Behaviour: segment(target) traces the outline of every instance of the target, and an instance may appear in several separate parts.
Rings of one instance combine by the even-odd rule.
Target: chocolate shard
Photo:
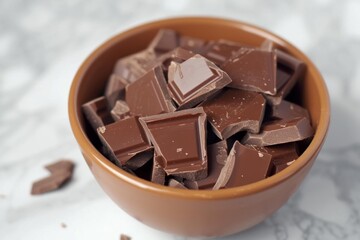
[[[274,174],[284,169],[288,166],[292,164],[299,156],[297,146],[298,145],[294,142],[290,143],[288,143],[277,145],[261,147],[253,145],[249,145],[249,146],[262,153],[266,153],[271,155],[271,161],[274,169],[273,170],[273,174]]]
[[[174,179],[170,179],[168,183],[168,186],[171,187],[181,189],[187,189],[182,183]]]
[[[271,155],[266,153],[261,153],[251,147],[245,146],[236,141],[233,146],[226,161],[225,165],[221,172],[217,182],[214,187],[214,189],[224,188],[228,188],[241,186],[259,181],[266,178],[270,174],[271,166]]]
[[[97,128],[104,126],[113,122],[113,120],[108,109],[108,106],[106,98],[102,96],[102,97],[97,98],[82,105],[82,110],[86,118],[94,130],[95,132]]]
[[[226,141],[225,142],[224,140],[217,143],[210,145],[207,147],[208,159],[208,175],[206,178],[199,180],[195,181],[185,180],[184,183],[185,186],[190,189],[202,190],[205,189],[213,189],[214,186],[218,179],[221,171],[225,164],[228,154],[228,149]]]
[[[130,109],[128,105],[125,101],[121,100],[117,100],[115,104],[115,105],[111,111],[111,115],[114,121],[122,120],[123,119],[127,118],[131,116]]]
[[[63,171],[64,172],[71,172],[72,174],[74,167],[74,162],[70,160],[66,159],[62,159],[58,161],[57,162],[46,165],[45,168],[52,174],[54,173]]]
[[[98,134],[102,143],[106,147],[109,154],[109,158],[118,166],[122,166],[128,161],[140,153],[147,151],[151,151],[152,149],[150,142],[138,121],[138,117],[130,117],[105,126],[98,128]]]
[[[134,157],[127,161],[125,165],[128,169],[135,170],[136,170],[142,167],[153,157],[154,153],[153,154],[153,149],[150,149],[150,150],[139,153]]]
[[[277,93],[273,96],[265,95],[266,98],[269,104],[276,105],[280,104],[281,100],[286,97],[291,90],[299,79],[305,74],[306,68],[305,63],[300,60],[295,58],[289,54],[286,53],[280,50],[275,50],[277,58],[277,70],[276,72],[278,84],[278,89]]]
[[[168,71],[169,65],[170,65],[172,61],[179,63],[181,63],[195,55],[194,53],[188,50],[184,49],[180,47],[178,47],[168,52],[161,55],[157,58],[148,64],[149,68],[153,68],[157,66],[161,66],[164,71]]]
[[[299,117],[305,117],[309,119],[310,119],[310,117],[308,111],[304,108],[294,103],[284,100],[282,100],[280,104],[271,106],[271,110],[270,115],[271,118],[282,119],[287,119]]]
[[[155,148],[156,157],[154,158],[165,171],[169,175],[177,176],[191,180],[196,180],[204,178],[207,176],[206,134],[206,115],[202,108],[195,108],[176,112],[162,114],[139,118],[140,122],[148,135]]]
[[[201,54],[203,51],[206,43],[205,40],[188,36],[182,36],[180,37],[180,41],[179,43],[181,48],[191,51],[195,53]]]
[[[107,83],[104,94],[107,100],[109,105],[109,109],[112,109],[115,105],[117,100],[122,99],[124,99],[125,95],[125,88],[127,84],[128,84],[126,80],[122,78],[118,75],[112,74],[110,77],[110,78]]]
[[[302,117],[298,117],[298,118],[277,120],[265,123],[262,126],[261,132],[259,134],[247,133],[242,140],[242,143],[250,145],[265,146],[275,145],[285,143],[293,142],[303,140],[313,136],[314,131],[309,122],[308,118]]]
[[[206,113],[208,118],[208,120],[217,136],[222,139],[226,139],[240,131],[246,130],[253,133],[258,133],[264,116],[266,102],[264,97],[260,93],[228,88],[221,93],[211,99],[206,101],[201,105]]]
[[[168,86],[173,99],[178,105],[180,109],[189,108],[195,106],[208,98],[220,90],[231,82],[231,80],[228,75],[214,64],[200,55],[196,55],[180,64],[172,62],[169,68],[168,79]]]
[[[178,34],[174,30],[168,29],[160,29],[150,44],[148,48],[148,49],[152,49],[157,52],[162,53],[170,51],[179,46],[179,39]]]
[[[72,172],[68,171],[60,171],[58,172],[52,173],[50,176],[42,179],[33,183],[31,191],[32,196],[33,195],[37,195],[45,193],[56,190],[60,188],[67,182],[71,179],[72,176]]]
[[[158,184],[163,185],[165,184],[166,173],[163,168],[157,161],[157,157],[156,154],[155,154],[153,162],[153,166],[152,171],[151,181]]]
[[[151,62],[157,58],[157,54],[152,50],[147,49],[123,58],[119,59],[116,63],[113,72],[116,76],[117,75],[128,82],[129,83],[131,83],[135,81],[142,76],[151,69],[148,65],[150,61]]]
[[[163,73],[161,67],[158,66],[151,70],[143,76],[136,81],[126,87],[126,101],[129,106],[132,115],[141,116],[147,116],[170,112],[176,111],[176,109],[171,100]]]
[[[229,87],[259,92],[271,95],[275,95],[277,92],[276,65],[277,67],[276,56],[272,50],[271,52],[253,48],[247,48],[243,47],[224,63],[221,67],[224,71],[228,73],[233,82],[229,84]]]
[[[132,238],[130,236],[123,234],[120,235],[120,240],[131,240]]]
[[[240,49],[245,46],[239,43],[226,40],[222,39],[215,41],[210,41],[205,47],[203,55],[205,57],[217,65],[220,66],[236,53],[239,49]]]
[[[271,52],[275,50],[274,42],[272,40],[266,39],[265,39],[260,46],[261,51],[262,50]]]

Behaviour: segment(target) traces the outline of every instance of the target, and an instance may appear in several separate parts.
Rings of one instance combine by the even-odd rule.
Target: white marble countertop
[[[95,47],[114,34],[135,25],[151,20],[169,16],[188,15],[206,15],[226,17],[247,21],[266,28],[282,36],[295,44],[312,58],[323,74],[329,87],[332,104],[331,128],[325,145],[312,170],[296,194],[273,216],[254,228],[222,239],[360,239],[360,111],[360,2],[356,0],[338,1],[334,0],[276,1],[257,0],[253,1],[180,0],[146,1],[135,0],[123,1],[100,1],[96,3],[84,0],[42,1],[0,0],[0,229],[0,239],[8,240],[23,239],[68,239],[119,239],[119,233],[127,233],[135,239],[185,239],[154,230],[138,222],[121,210],[104,194],[95,181],[84,161],[70,130],[67,113],[67,100],[70,83],[78,66]],[[36,197],[29,195],[31,182],[46,175],[43,165],[63,157],[73,158],[77,164],[74,181],[62,190]]]

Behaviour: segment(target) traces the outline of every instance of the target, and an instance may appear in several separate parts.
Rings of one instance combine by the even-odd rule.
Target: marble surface
[[[167,0],[91,1],[79,0],[49,1],[0,0],[0,224],[0,238],[5,240],[26,239],[119,239],[119,233],[127,233],[135,239],[186,239],[157,231],[139,223],[116,206],[102,191],[95,181],[82,158],[71,132],[67,115],[67,99],[70,83],[78,66],[91,51],[106,39],[118,32],[144,22],[169,16],[190,15],[212,15],[243,20],[266,28],[282,36],[295,44],[312,58],[324,76],[330,91],[332,106],[332,123],[326,143],[312,170],[296,194],[273,216],[252,229],[222,239],[360,239],[360,115],[359,111],[360,93],[360,2],[356,0],[337,1],[333,0],[279,1],[257,0],[253,1],[179,0],[173,1]],[[73,158],[77,164],[74,181],[62,190],[41,196],[29,196],[31,182],[46,175],[43,165],[61,157]]]

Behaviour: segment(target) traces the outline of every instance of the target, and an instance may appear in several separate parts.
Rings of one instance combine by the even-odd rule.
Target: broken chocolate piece
[[[120,236],[120,240],[131,240],[131,237],[128,236],[124,234],[121,234]]]
[[[281,100],[286,97],[291,90],[299,79],[304,75],[306,68],[305,63],[284,52],[280,50],[275,50],[277,58],[277,69],[276,73],[277,77],[278,85],[277,84],[278,89],[277,93],[273,96],[265,95],[266,99],[267,99],[269,104],[276,105],[280,104]]]
[[[135,81],[142,76],[151,69],[148,65],[149,63],[156,59],[157,56],[155,52],[151,50],[143,50],[143,51],[136,53],[126,57],[120,59],[116,62],[113,73],[124,79],[129,83],[131,83]]]
[[[290,161],[286,163],[278,165],[275,165],[274,170],[275,168],[274,173],[274,174],[278,173],[283,170],[285,169],[293,163],[294,163],[295,160],[291,161]]]
[[[160,29],[150,44],[148,48],[160,53],[162,53],[170,51],[177,47],[178,47],[179,43],[178,35],[174,30],[166,29]]]
[[[141,116],[147,116],[170,112],[175,111],[175,107],[172,102],[166,83],[161,67],[158,66],[151,70],[136,81],[131,84],[127,85],[126,90],[126,101],[129,106],[132,115]]]
[[[270,52],[274,50],[274,42],[272,40],[266,39],[262,42],[262,43],[260,47],[261,50],[268,51]]]
[[[204,51],[203,57],[204,56],[205,57],[217,65],[220,66],[236,53],[240,48],[244,47],[244,45],[234,42],[222,39],[221,39],[217,41],[212,41],[208,43],[203,51]]]
[[[67,172],[73,172],[74,167],[74,163],[71,160],[64,159],[57,161],[57,162],[46,165],[45,167],[50,173],[54,173],[62,171]]]
[[[267,94],[274,95],[277,93],[276,64],[276,56],[274,52],[271,52],[253,48],[242,48],[224,63],[221,67],[226,73],[228,73],[232,81],[229,85],[230,87],[252,91],[261,92]]]
[[[299,117],[305,117],[309,119],[310,119],[310,117],[308,111],[304,108],[294,103],[283,100],[282,100],[280,104],[271,106],[271,115],[270,113],[271,118],[282,119],[287,119]]]
[[[231,81],[228,75],[214,64],[201,56],[202,55],[195,55],[194,57],[190,58],[182,63],[178,63],[172,62],[169,68],[168,80],[170,92],[174,100],[178,105],[180,110],[181,109],[192,107],[203,101],[230,83]]]
[[[260,93],[228,88],[213,98],[204,102],[201,106],[203,107],[207,115],[208,120],[217,136],[222,139],[226,139],[240,131],[247,130],[253,133],[258,133],[264,116],[265,108],[265,99]]]
[[[189,188],[190,189],[209,189],[218,190],[213,188],[219,177],[221,171],[225,164],[228,154],[228,149],[226,141],[220,141],[220,142],[210,145],[207,147],[208,159],[208,175],[206,178],[199,180],[195,181],[185,180],[184,182],[185,186]]]
[[[304,117],[300,118],[287,119],[277,120],[265,123],[262,126],[261,132],[259,134],[247,133],[242,140],[242,143],[250,145],[265,146],[275,145],[285,143],[293,142],[303,140],[313,136],[314,132],[312,128],[308,119]]]
[[[204,48],[206,42],[202,39],[192,37],[188,36],[181,36],[180,39],[180,47],[186,49],[195,53],[201,54]]]
[[[108,106],[107,101],[105,97],[99,97],[82,105],[82,109],[84,113],[85,116],[92,127],[95,131],[99,127],[104,126],[113,122],[113,120],[108,109]]]
[[[121,166],[123,165],[132,158],[140,153],[151,150],[152,148],[150,142],[138,121],[138,117],[131,117],[126,119],[120,120],[114,123],[98,128],[98,134],[101,141],[107,149],[110,156],[109,157],[116,165]]]
[[[121,120],[131,116],[130,109],[128,105],[125,101],[121,100],[117,100],[115,104],[115,105],[111,111],[111,115],[115,121]]]
[[[119,75],[112,74],[110,77],[110,78],[107,83],[104,94],[107,100],[109,105],[109,109],[112,109],[115,105],[117,100],[122,99],[124,99],[125,93],[125,88],[127,84],[128,84],[126,80],[122,79]]]
[[[157,161],[157,159],[156,154],[155,154],[153,162],[152,174],[151,179],[152,182],[157,183],[161,185],[164,185],[165,183],[166,172],[164,170]]]
[[[224,167],[221,172],[218,180],[214,187],[215,189],[224,188],[228,188],[241,186],[259,181],[266,178],[270,174],[271,166],[271,155],[266,153],[262,153],[256,150],[251,147],[245,146],[236,141],[233,146],[227,159]]]
[[[170,179],[168,185],[170,187],[181,189],[187,189],[182,183],[174,179]]]
[[[186,110],[170,113],[161,114],[147,117],[143,117],[139,119],[144,129],[148,135],[155,148],[156,156],[153,160],[158,162],[168,175],[172,175],[182,177],[191,180],[198,180],[207,176],[206,132],[206,115],[202,108],[194,108]]]

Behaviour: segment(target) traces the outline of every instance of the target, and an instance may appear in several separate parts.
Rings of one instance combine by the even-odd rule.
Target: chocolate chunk
[[[120,236],[120,240],[131,240],[131,237],[128,236],[124,234],[121,234]]]
[[[113,160],[116,165],[121,166],[123,165],[132,158],[142,152],[151,150],[152,148],[150,142],[138,121],[138,117],[130,117],[105,126],[98,128],[98,134],[102,143],[106,147],[109,154],[110,159]]]
[[[280,104],[271,106],[271,115],[270,113],[271,118],[283,119],[287,119],[299,117],[305,117],[309,119],[310,119],[310,117],[308,111],[300,106],[294,103],[283,100],[282,100]]]
[[[170,64],[168,78],[170,93],[172,97],[179,107],[181,109],[192,107],[203,101],[230,83],[231,81],[228,75],[214,64],[201,56],[202,55],[196,55],[180,64],[173,62]]]
[[[202,108],[194,108],[186,110],[170,113],[161,114],[147,117],[143,117],[139,119],[141,123],[151,140],[155,148],[156,157],[154,158],[165,171],[169,175],[179,176],[191,180],[197,180],[206,177],[207,173],[206,135],[206,115]]]
[[[208,163],[208,175],[206,178],[199,180],[195,181],[185,180],[184,182],[185,186],[191,189],[213,189],[213,188],[219,177],[221,171],[225,164],[228,154],[228,149],[226,141],[220,141],[220,142],[210,145],[207,147]]]
[[[266,51],[270,51],[268,52],[274,51],[274,42],[268,39],[265,39],[262,43],[260,47],[260,49]]]
[[[281,100],[286,97],[291,90],[299,79],[304,75],[306,69],[306,65],[301,61],[284,52],[279,50],[275,50],[277,57],[277,70],[276,72],[278,84],[278,90],[275,96],[264,95],[270,104],[275,105],[280,104]]]
[[[121,100],[117,100],[115,104],[115,105],[111,111],[111,115],[115,122],[116,121],[121,120],[127,118],[131,116],[130,109],[128,105],[125,101]]]
[[[275,165],[274,170],[274,174],[278,173],[285,169],[293,163],[294,163],[295,160],[291,160],[293,161],[290,161],[286,163],[278,165]]]
[[[170,187],[182,189],[187,189],[182,183],[174,179],[170,179],[168,185]]]
[[[227,159],[225,165],[220,174],[218,181],[213,188],[228,188],[241,186],[259,181],[266,178],[270,174],[271,166],[271,155],[266,153],[262,153],[258,151],[251,147],[245,146],[236,141],[233,146]]]
[[[154,157],[153,164],[151,180],[152,182],[157,183],[162,185],[166,184],[165,183],[166,172],[164,170],[157,161],[157,159],[156,154]]]
[[[265,110],[265,99],[260,93],[228,88],[213,98],[203,103],[202,106],[207,115],[208,120],[217,136],[222,139],[226,139],[240,131],[247,130],[253,133],[258,133],[262,122]]]
[[[142,76],[151,69],[148,65],[149,63],[156,59],[157,56],[155,52],[151,50],[143,50],[143,51],[136,53],[126,57],[120,59],[116,62],[113,73],[124,79],[129,83],[131,83],[135,81]]]
[[[113,73],[107,83],[105,90],[105,94],[104,94],[107,100],[109,105],[109,109],[112,109],[115,105],[117,100],[122,99],[124,99],[125,93],[125,88],[127,84],[128,84],[126,80],[117,75],[114,74]]]
[[[277,93],[276,64],[276,56],[274,52],[271,52],[253,48],[242,48],[225,62],[221,67],[224,71],[228,73],[232,81],[229,85],[230,87],[252,91],[261,92],[267,94],[274,95]]]
[[[82,105],[82,109],[85,116],[92,127],[96,132],[97,127],[98,128],[111,123],[113,122],[113,120],[108,109],[108,106],[107,101],[105,97],[99,97]]]
[[[65,183],[69,181],[72,177],[73,174],[74,164],[72,161],[68,160],[61,160],[54,163],[45,166],[45,167],[51,174],[51,175],[47,177],[37,181],[33,183],[31,191],[32,196],[33,195],[37,195],[49,192],[60,188],[65,185]]]
[[[129,106],[132,115],[142,116],[146,116],[175,111],[175,107],[172,102],[166,83],[161,67],[155,67],[136,81],[130,84],[126,88],[126,101]]]
[[[142,167],[153,157],[154,153],[153,154],[153,149],[150,149],[150,150],[138,153],[136,156],[127,161],[125,165],[128,169],[132,170],[136,170]]]
[[[69,172],[73,172],[74,167],[74,163],[71,160],[63,159],[54,163],[46,165],[45,168],[51,173],[62,172],[60,171]]]
[[[312,128],[308,119],[304,117],[300,118],[287,119],[277,120],[265,123],[262,126],[261,132],[259,134],[247,133],[243,139],[242,138],[242,143],[251,145],[264,146],[274,145],[279,144],[298,141],[306,139],[314,135],[314,131]]]
[[[166,29],[160,29],[157,34],[152,41],[149,46],[149,49],[153,49],[154,51],[162,53],[165,52],[170,51],[179,46],[179,42],[178,35],[174,30]]]
[[[204,50],[204,52],[203,56],[219,66],[220,66],[236,53],[239,49],[240,49],[245,46],[239,43],[226,40],[222,39],[221,39],[217,41],[212,41],[207,44]]]
[[[191,51],[195,53],[199,53],[200,54],[203,52],[204,48],[206,42],[202,39],[192,37],[188,36],[181,36],[180,39],[180,47]]]

